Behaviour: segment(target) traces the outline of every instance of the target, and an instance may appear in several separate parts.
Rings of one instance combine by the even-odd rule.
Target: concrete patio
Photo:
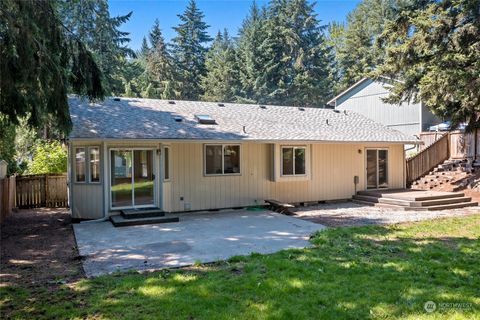
[[[87,276],[92,277],[117,271],[136,270],[150,270],[168,267],[178,267],[190,265],[199,262],[204,263],[227,259],[237,255],[247,255],[253,252],[265,254],[285,249],[307,247],[311,245],[308,240],[310,235],[326,227],[322,225],[286,216],[266,210],[259,211],[233,210],[228,212],[210,213],[193,213],[180,215],[180,223],[175,223],[137,226],[118,228],[114,228],[110,222],[75,224],[74,230],[80,255],[84,257],[83,266]]]

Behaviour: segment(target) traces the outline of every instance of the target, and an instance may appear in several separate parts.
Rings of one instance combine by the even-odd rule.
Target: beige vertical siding
[[[171,174],[170,181],[157,180],[157,193],[158,205],[167,212],[237,207],[250,205],[263,204],[263,200],[270,198],[288,202],[297,202],[342,199],[351,198],[354,192],[353,176],[358,175],[360,179],[357,190],[365,190],[365,148],[370,147],[389,148],[389,188],[402,188],[404,184],[404,162],[403,145],[373,144],[308,144],[311,164],[310,180],[291,181],[275,178],[274,171],[274,149],[278,158],[280,145],[256,143],[241,143],[241,175],[233,176],[204,176],[203,143],[169,143]],[[105,167],[107,155],[101,147],[101,184],[74,183],[74,170],[71,170],[71,208],[73,217],[91,219],[103,217],[104,207],[108,215],[109,200],[109,169]],[[134,143],[125,141],[107,144],[106,151],[113,147],[160,147],[160,141],[153,143]],[[157,177],[161,177],[159,158],[156,156],[155,172]],[[76,143],[71,146],[89,146],[102,144],[89,142],[80,144]],[[72,151],[69,159],[74,167],[74,155]]]
[[[165,210],[170,211],[198,210],[262,204],[264,199],[273,198],[281,201],[296,202],[343,199],[350,198],[354,193],[354,176],[358,175],[360,179],[357,190],[363,190],[365,186],[365,147],[389,148],[389,188],[402,188],[404,184],[404,162],[403,145],[390,145],[374,144],[368,145],[346,144],[311,144],[311,179],[304,181],[272,181],[272,144],[243,143],[241,150],[241,175],[235,176],[203,176],[203,143],[173,143],[171,147],[172,176],[168,186],[171,190],[164,189],[164,196]]]

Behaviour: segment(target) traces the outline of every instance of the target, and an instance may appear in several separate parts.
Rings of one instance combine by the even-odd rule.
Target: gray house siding
[[[86,144],[82,143],[77,144],[69,143],[69,159],[70,165],[68,177],[69,195],[69,202],[71,213],[73,218],[90,219],[98,219],[104,216],[104,201],[105,165],[103,160],[105,157],[104,151],[100,142]],[[94,147],[100,147],[100,182],[94,183],[88,182],[88,177],[86,182],[75,182],[75,148],[79,147],[83,148]],[[89,174],[89,168],[85,173]],[[86,161],[87,166],[88,168],[88,161]]]
[[[392,105],[382,101],[382,99],[388,97],[389,93],[388,88],[388,84],[374,81],[370,79],[365,79],[342,95],[335,100],[335,108],[341,110],[353,111],[361,114],[373,120],[393,129],[400,131],[410,136],[414,136],[425,130],[430,126],[441,121],[436,117],[424,106],[420,103],[404,103],[400,105]]]

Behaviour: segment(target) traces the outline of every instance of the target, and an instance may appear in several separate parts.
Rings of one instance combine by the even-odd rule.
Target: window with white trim
[[[100,182],[100,151],[99,147],[90,147],[89,150],[89,168],[90,172],[89,174],[90,178],[90,182],[96,183]]]
[[[305,176],[306,172],[306,146],[285,146],[281,148],[281,176]]]
[[[75,181],[78,182],[86,182],[86,166],[85,164],[86,160],[86,156],[85,154],[86,148],[82,147],[80,148],[75,148]]]
[[[217,145],[205,145],[204,153],[205,169],[205,175],[231,175],[240,174],[240,145],[225,145],[219,144]]]
[[[80,183],[100,183],[100,148],[95,146],[96,147],[90,147],[87,146],[83,147],[74,147],[75,159],[75,182]]]

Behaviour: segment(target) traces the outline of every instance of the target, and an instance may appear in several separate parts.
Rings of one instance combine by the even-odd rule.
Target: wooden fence
[[[68,205],[67,182],[67,178],[66,174],[44,174],[40,175],[35,175],[17,176],[16,181],[16,206],[19,208],[47,207],[65,207]]]
[[[428,146],[419,153],[412,157],[406,160],[406,175],[407,185],[410,185],[411,183],[427,173],[433,168],[448,159],[450,155],[449,151],[450,143],[449,134],[445,134],[433,143]]]
[[[441,132],[424,132],[420,134],[420,139],[424,144],[420,146],[420,151],[422,151],[427,147],[442,137],[447,134],[449,135],[449,145],[450,158],[456,159],[467,158],[476,159],[480,159],[480,131],[475,130],[475,132],[469,133],[465,133],[461,131]]]
[[[16,180],[15,176],[10,176],[12,177],[7,177],[3,179],[0,179],[0,223],[10,214],[15,205],[15,200]]]

